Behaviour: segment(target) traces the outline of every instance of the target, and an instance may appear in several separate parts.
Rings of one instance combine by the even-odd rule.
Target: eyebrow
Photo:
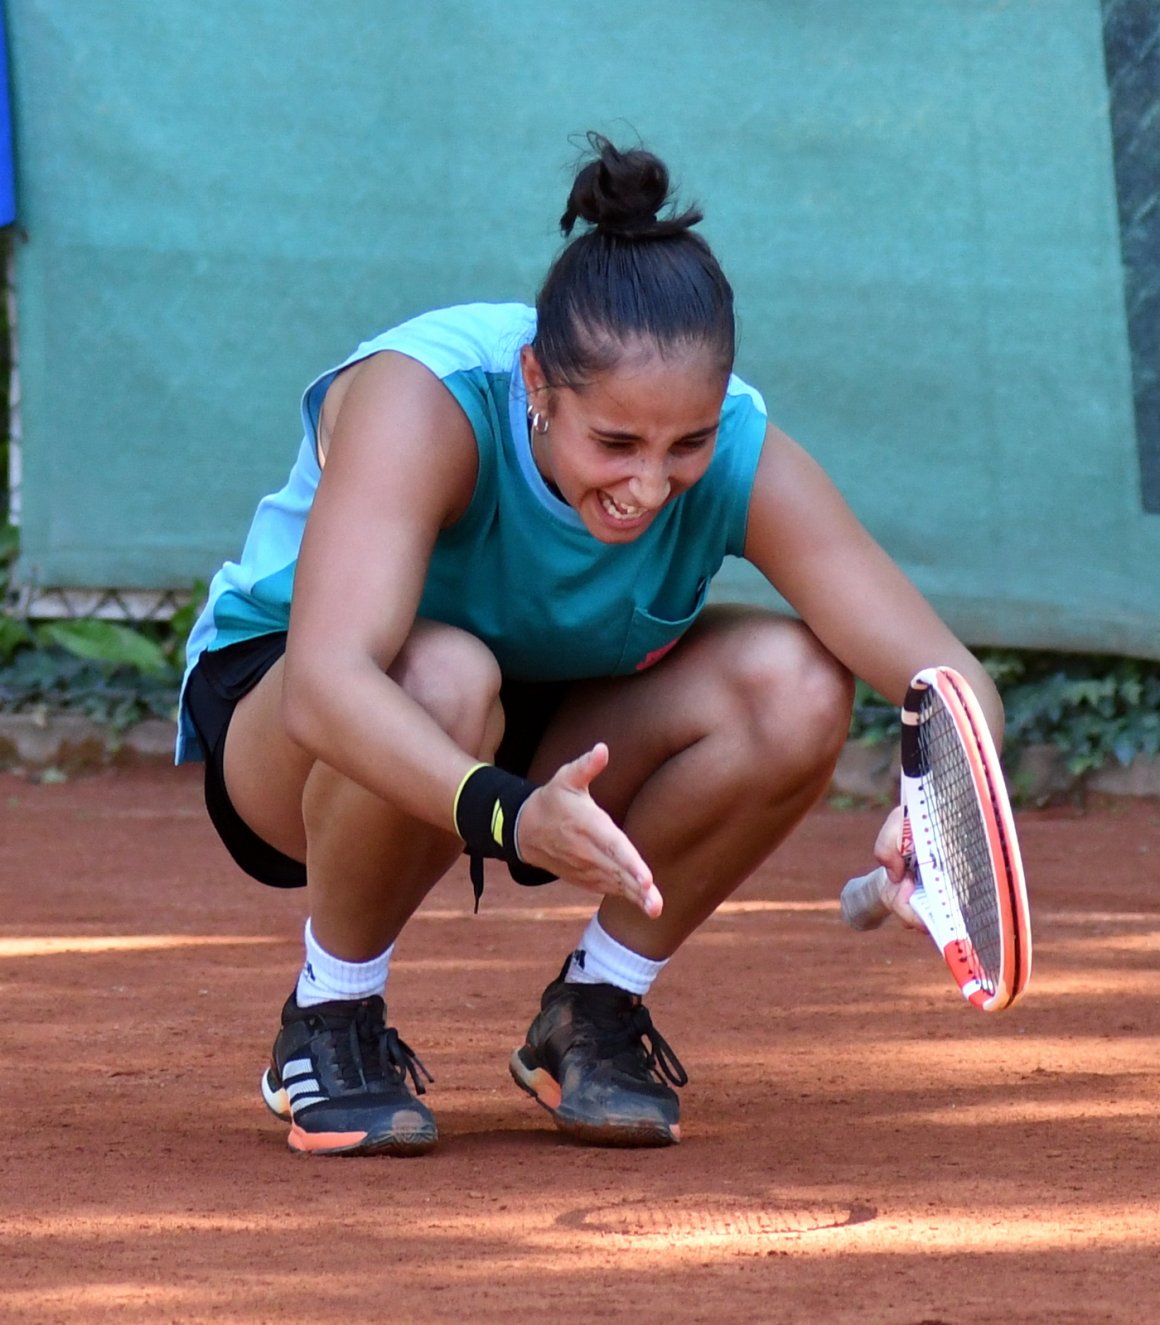
[[[634,442],[644,440],[640,435],[627,431],[623,431],[593,427],[591,430],[592,434],[602,440]],[[676,438],[675,442],[680,442],[704,439],[720,428],[719,420],[715,420],[712,424],[693,430]]]

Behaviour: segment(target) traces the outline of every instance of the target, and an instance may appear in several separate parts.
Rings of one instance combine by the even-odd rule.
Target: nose
[[[629,489],[633,503],[650,510],[659,509],[667,499],[671,490],[671,481],[661,466],[649,466],[638,470],[629,483]]]

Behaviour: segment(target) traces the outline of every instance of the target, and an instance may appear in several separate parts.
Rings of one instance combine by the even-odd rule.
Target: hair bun
[[[701,212],[692,208],[679,215],[660,216],[661,211],[670,203],[670,179],[667,167],[657,156],[641,148],[620,152],[605,136],[589,132],[587,138],[593,157],[579,169],[559,224],[566,235],[570,234],[577,220],[588,222],[600,233],[623,238],[661,238],[688,230],[702,219]]]

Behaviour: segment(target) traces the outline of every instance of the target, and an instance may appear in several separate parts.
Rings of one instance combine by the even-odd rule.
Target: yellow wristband
[[[490,767],[486,762],[477,762],[468,769],[459,783],[453,798],[452,815],[452,822],[456,832],[459,832],[458,814],[460,798],[465,786],[474,773],[480,769]]]

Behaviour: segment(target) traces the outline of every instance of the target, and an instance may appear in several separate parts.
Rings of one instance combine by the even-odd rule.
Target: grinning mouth
[[[599,495],[601,504],[606,513],[615,520],[622,521],[629,521],[638,519],[646,513],[646,508],[638,506],[620,504],[609,494],[602,491]]]

